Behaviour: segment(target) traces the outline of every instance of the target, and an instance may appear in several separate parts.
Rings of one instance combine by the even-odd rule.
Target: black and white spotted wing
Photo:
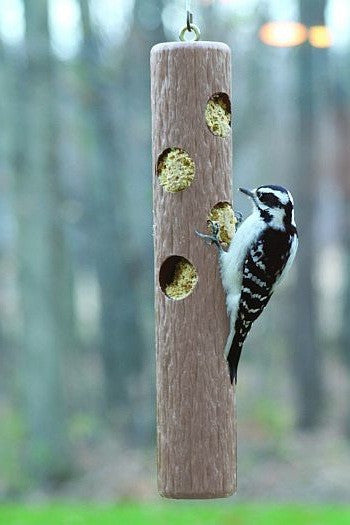
[[[252,325],[268,303],[273,292],[274,286],[281,276],[285,268],[289,258],[295,233],[288,233],[284,231],[272,229],[265,229],[248,251],[243,264],[242,273],[242,284],[241,293],[236,315],[235,326],[235,332],[227,359],[229,364],[231,381],[237,381],[237,369],[243,344]]]

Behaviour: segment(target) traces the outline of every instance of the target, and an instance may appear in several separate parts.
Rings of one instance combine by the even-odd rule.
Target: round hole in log
[[[210,97],[207,103],[205,111],[205,117],[207,125],[210,131],[215,135],[223,138],[227,137],[230,133],[231,129],[231,103],[229,98],[226,93],[216,93]]]
[[[167,192],[175,193],[188,188],[194,180],[195,174],[195,163],[186,151],[180,148],[174,148],[168,148],[162,152],[158,159],[156,170],[159,182]]]
[[[170,298],[176,300],[182,300],[191,294],[197,283],[198,279],[196,268],[184,257],[174,255],[167,258],[163,263],[160,269],[159,278],[160,287],[165,295]]]
[[[219,238],[220,242],[224,245],[229,245],[234,235],[236,227],[237,220],[234,213],[232,206],[229,202],[218,202],[211,210],[209,214],[208,219],[219,224]],[[208,228],[211,233],[210,224],[208,223]]]

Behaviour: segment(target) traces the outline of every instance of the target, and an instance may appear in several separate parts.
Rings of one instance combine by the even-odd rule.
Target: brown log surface
[[[234,493],[236,486],[236,439],[233,389],[230,384],[227,364],[223,353],[229,328],[216,251],[215,247],[209,247],[195,235],[194,230],[207,231],[207,218],[212,206],[221,201],[232,201],[231,178],[232,146],[231,136],[224,138],[213,135],[205,123],[205,109],[209,96],[219,92],[227,93],[231,100],[231,82],[230,49],[225,44],[212,42],[158,44],[151,50],[151,81],[152,105],[155,285],[157,379],[158,490],[162,496],[174,498],[207,498],[224,497]],[[188,189],[175,193],[166,192],[159,183],[156,173],[157,159],[164,150],[172,147],[181,148],[188,152],[196,166],[195,180]],[[167,298],[159,286],[159,273],[162,263],[171,255],[183,256],[194,265],[198,273],[198,283],[190,296],[178,301]]]

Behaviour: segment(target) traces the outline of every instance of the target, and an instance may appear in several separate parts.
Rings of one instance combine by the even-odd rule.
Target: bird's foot
[[[236,211],[234,213],[236,221],[236,229],[240,226],[243,221],[243,214],[241,213],[242,212]]]
[[[204,234],[195,230],[196,235],[203,239],[204,240],[206,244],[210,245],[214,243],[220,251],[222,249],[219,238],[219,233],[220,227],[218,223],[208,219],[208,223],[212,231],[212,235],[210,235]]]

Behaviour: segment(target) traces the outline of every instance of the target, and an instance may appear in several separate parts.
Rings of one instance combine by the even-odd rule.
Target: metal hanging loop
[[[180,40],[184,42],[187,41],[185,37],[186,33],[190,33],[194,31],[195,37],[192,41],[198,41],[200,37],[200,31],[199,27],[194,24],[193,21],[193,14],[188,10],[187,9],[186,24],[180,31],[179,36]]]

